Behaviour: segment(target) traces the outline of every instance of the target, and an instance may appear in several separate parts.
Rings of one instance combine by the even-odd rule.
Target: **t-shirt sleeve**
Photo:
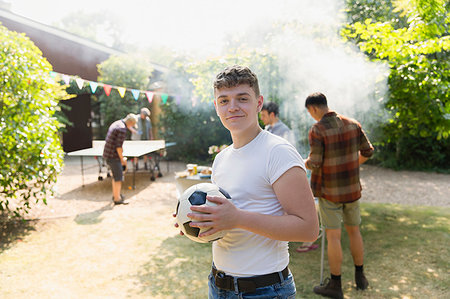
[[[273,148],[270,154],[268,167],[267,167],[269,183],[272,184],[288,170],[293,167],[297,166],[301,168],[306,171],[305,167],[304,160],[293,146],[289,144],[280,144]]]

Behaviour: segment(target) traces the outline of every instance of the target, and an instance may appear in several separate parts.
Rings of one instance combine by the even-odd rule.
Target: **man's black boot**
[[[363,272],[356,271],[355,274],[356,289],[365,290],[368,286],[369,285],[368,281],[365,276]]]
[[[343,294],[340,280],[332,279],[327,278],[329,279],[326,280],[327,284],[322,286],[315,286],[313,290],[314,292],[315,293],[326,297],[338,299],[343,299]]]

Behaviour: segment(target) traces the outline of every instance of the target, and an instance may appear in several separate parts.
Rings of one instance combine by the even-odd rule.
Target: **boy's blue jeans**
[[[251,298],[256,299],[274,298],[287,299],[295,299],[296,290],[294,280],[292,275],[290,272],[284,281],[269,286],[258,288],[254,292],[250,293],[245,293],[233,291],[219,289],[215,284],[215,279],[212,273],[210,273],[208,279],[209,292],[208,297],[210,299],[247,299]]]

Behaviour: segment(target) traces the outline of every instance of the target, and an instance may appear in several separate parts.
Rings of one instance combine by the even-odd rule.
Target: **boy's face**
[[[226,128],[232,133],[238,133],[254,126],[259,126],[258,121],[258,114],[261,110],[263,103],[263,96],[256,97],[254,90],[249,85],[245,84],[243,85],[239,85],[235,87],[218,89],[215,90],[215,101],[214,101],[216,112],[225,128]]]

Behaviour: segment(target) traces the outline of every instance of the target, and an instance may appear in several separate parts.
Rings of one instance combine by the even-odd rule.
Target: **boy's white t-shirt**
[[[304,161],[295,148],[284,139],[265,131],[261,131],[251,142],[237,150],[231,145],[219,153],[215,158],[212,169],[212,182],[230,194],[233,204],[241,209],[269,215],[283,215],[284,211],[274,192],[272,185],[281,175],[291,168],[297,166],[305,169]],[[283,270],[289,264],[288,242],[275,240],[241,229],[233,229],[228,232],[225,237],[213,243],[213,260],[215,267],[229,275],[238,276],[249,276],[266,274]]]

